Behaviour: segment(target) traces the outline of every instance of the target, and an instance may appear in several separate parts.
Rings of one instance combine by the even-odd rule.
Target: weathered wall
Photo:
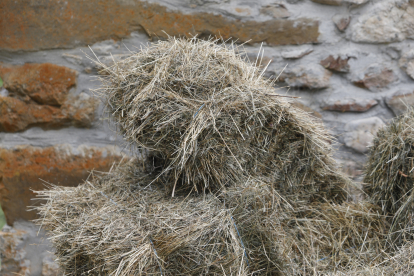
[[[85,55],[92,55],[89,45],[102,62],[110,64],[113,57],[120,58],[150,41],[165,38],[167,34],[186,36],[197,33],[200,37],[219,36],[243,43],[250,59],[254,61],[262,43],[265,63],[271,61],[265,75],[269,77],[279,77],[279,87],[288,85],[291,89],[280,88],[279,92],[301,97],[298,104],[322,119],[339,141],[337,158],[352,177],[358,178],[367,148],[376,130],[406,109],[403,99],[409,106],[414,103],[414,0],[408,0],[201,0],[154,0],[150,1],[128,0],[35,0],[27,1],[1,0],[0,5],[0,76],[4,82],[4,87],[0,89],[0,202],[4,209],[9,225],[20,219],[31,219],[35,215],[26,211],[32,195],[29,188],[38,189],[44,186],[39,178],[52,183],[70,186],[77,185],[91,169],[107,170],[113,162],[120,159],[123,147],[122,140],[101,116],[102,106],[90,91],[100,84],[93,78],[97,73],[95,66]]]
[[[47,239],[45,231],[39,231],[38,227],[27,221],[19,221],[14,224],[14,227],[6,226],[0,232],[0,256],[2,260],[1,266],[0,275],[5,276],[23,275],[26,276],[38,275],[47,276],[56,276],[61,275],[58,270],[59,269],[58,265],[54,262],[55,257],[51,251],[50,243]]]

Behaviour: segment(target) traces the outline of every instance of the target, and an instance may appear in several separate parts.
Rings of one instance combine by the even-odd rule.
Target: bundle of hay
[[[357,263],[380,262],[383,245],[379,238],[387,231],[383,218],[375,207],[368,204],[351,204],[335,205],[327,203],[306,204],[289,200],[283,197],[270,184],[252,179],[242,185],[228,189],[216,195],[170,197],[163,185],[149,184],[153,176],[144,174],[135,161],[119,166],[109,173],[94,174],[83,184],[76,188],[53,186],[50,190],[37,192],[46,203],[35,208],[42,217],[35,222],[49,231],[51,241],[54,245],[60,266],[64,275],[264,275],[298,275],[328,272],[343,271]]]
[[[120,131],[128,142],[150,152],[161,168],[158,178],[164,181],[172,193],[178,188],[202,192],[215,192],[226,186],[236,185],[247,180],[251,176],[259,176],[277,184],[277,189],[285,194],[300,194],[307,198],[325,197],[343,199],[345,195],[342,189],[347,180],[339,174],[332,156],[331,138],[323,127],[322,123],[305,112],[292,106],[286,98],[275,93],[274,83],[262,77],[263,71],[243,58],[243,52],[239,52],[233,45],[219,44],[215,41],[203,41],[196,38],[188,39],[169,38],[168,41],[160,41],[109,67],[101,64],[105,73],[101,79],[103,86],[98,92],[105,100],[110,114],[119,127]]]
[[[372,266],[380,263],[389,256],[384,253],[388,246],[384,238],[388,232],[389,228],[386,217],[379,214],[379,207],[368,202],[335,204],[327,202],[319,202],[311,203],[298,200],[290,200],[281,195],[269,184],[254,180],[251,180],[243,186],[226,190],[223,195],[228,209],[233,210],[233,216],[237,218],[239,222],[238,226],[248,253],[258,257],[254,262],[261,263],[260,268],[272,264],[276,266],[278,275],[331,275],[336,272],[347,271],[362,266]]]
[[[178,39],[171,38],[167,41],[161,41],[103,70],[101,96],[105,98],[109,112],[127,141],[150,153],[152,165],[132,163],[119,166],[108,174],[96,175],[77,188],[52,187],[47,191],[38,191],[39,197],[47,202],[35,208],[42,217],[36,222],[49,230],[63,271],[67,275],[297,275],[346,269],[355,263],[379,258],[384,247],[381,238],[388,226],[376,207],[367,203],[355,204],[345,203],[347,178],[341,175],[332,156],[331,138],[318,120],[291,105],[288,99],[275,93],[273,83],[262,78],[262,72],[242,58],[243,54],[228,46],[209,41]]]
[[[42,218],[36,221],[40,225],[49,231],[51,240],[56,250],[57,259],[64,275],[161,275],[224,275],[247,275],[247,264],[243,248],[229,210],[225,209],[220,201],[213,196],[184,198],[179,196],[173,199],[165,194],[162,187],[148,186],[148,176],[144,176],[133,162],[119,167],[109,173],[91,176],[90,180],[75,188],[53,186],[50,190],[38,192],[39,197],[47,201],[45,204],[36,208]]]
[[[394,231],[407,229],[413,225],[414,205],[414,194],[413,190],[414,184],[414,109],[411,108],[404,114],[396,118],[386,127],[378,131],[369,153],[369,157],[365,170],[365,191],[374,203],[380,206],[384,214],[389,215],[392,219],[392,230]]]
[[[389,254],[383,261],[377,264],[367,263],[360,263],[356,266],[350,269],[343,271],[338,271],[334,274],[330,275],[341,276],[368,276],[387,275],[410,276],[414,275],[414,242],[409,242],[402,246],[393,249],[393,254]]]

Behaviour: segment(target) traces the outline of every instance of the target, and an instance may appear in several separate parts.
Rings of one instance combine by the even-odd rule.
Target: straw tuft
[[[380,215],[376,206],[365,202],[336,204],[330,203],[294,201],[280,195],[272,185],[253,179],[215,195],[170,197],[162,184],[148,185],[153,176],[145,174],[136,161],[118,166],[109,173],[93,173],[85,183],[75,188],[54,186],[49,190],[37,192],[39,199],[47,200],[45,204],[35,207],[42,217],[35,222],[49,231],[50,238],[56,249],[57,258],[64,275],[255,275],[304,275],[345,271],[362,263],[377,264],[384,260],[384,237],[388,229],[384,217]]]
[[[205,197],[189,198],[177,197],[173,199],[165,194],[161,187],[146,188],[148,179],[133,162],[118,167],[110,173],[95,173],[83,184],[75,188],[54,186],[50,190],[37,192],[40,198],[48,201],[37,209],[42,218],[35,221],[51,233],[51,239],[56,249],[57,260],[65,275],[208,275],[246,275],[246,263],[243,259],[243,249],[229,211],[223,208],[223,204],[211,194]]]
[[[164,181],[173,195],[177,187],[201,193],[208,191],[215,192],[226,186],[230,186],[245,181],[251,176],[265,177],[270,181],[277,183],[279,190],[288,193],[302,192],[303,196],[312,198],[324,193],[344,198],[345,194],[342,189],[346,180],[339,174],[332,156],[331,138],[320,121],[303,111],[292,106],[288,97],[276,94],[273,82],[262,77],[264,72],[244,58],[244,52],[233,45],[220,44],[216,41],[205,41],[197,39],[178,39],[170,37],[167,41],[160,41],[149,46],[110,67],[101,64],[104,75],[101,79],[103,84],[98,93],[106,103],[108,112],[119,127],[124,137],[130,144],[149,151],[161,168],[158,178]],[[261,58],[258,54],[258,65]]]
[[[383,213],[392,217],[392,231],[397,233],[400,238],[404,237],[407,238],[412,235],[405,231],[412,229],[414,220],[414,194],[413,190],[414,184],[414,109],[410,108],[407,112],[394,119],[388,126],[378,131],[369,153],[369,157],[365,169],[365,191],[374,203],[381,207]]]

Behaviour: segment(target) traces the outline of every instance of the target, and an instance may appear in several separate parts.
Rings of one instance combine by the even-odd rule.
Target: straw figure
[[[242,50],[233,45],[220,44],[216,41],[204,41],[196,38],[188,39],[178,39],[170,37],[167,41],[160,41],[149,46],[110,67],[100,64],[103,68],[102,87],[96,92],[105,100],[108,112],[119,128],[126,141],[132,145],[150,152],[161,168],[157,178],[168,185],[173,197],[177,188],[198,193],[216,192],[226,186],[236,185],[252,176],[259,176],[277,184],[277,188],[285,194],[299,192],[306,198],[335,197],[342,201],[346,195],[343,188],[347,180],[338,173],[337,165],[332,158],[331,138],[319,120],[290,104],[290,97],[275,94],[274,82],[262,77],[265,69],[259,70],[262,56],[258,55],[258,66],[247,61]]]
[[[108,173],[93,173],[87,181],[76,188],[51,186],[49,190],[36,192],[44,203],[34,207],[42,217],[35,222],[48,230],[56,251],[57,259],[64,275],[175,275],[332,275],[354,271],[358,274],[363,266],[375,267],[374,271],[390,269],[389,252],[385,237],[389,230],[389,223],[376,204],[366,201],[355,203],[347,201],[348,178],[342,175],[332,156],[332,139],[319,120],[292,106],[292,99],[276,93],[273,81],[264,79],[259,68],[262,52],[258,56],[259,63],[250,64],[238,46],[196,39],[178,39],[170,37],[167,41],[159,41],[108,67],[102,64],[102,87],[98,92],[105,102],[109,113],[127,142],[139,148],[146,158],[117,165]]]
[[[407,112],[394,119],[388,126],[378,131],[369,153],[369,158],[365,170],[365,191],[372,201],[380,206],[383,213],[389,216],[392,220],[392,231],[396,231],[408,229],[413,226],[414,202],[414,194],[413,190],[414,186],[414,109],[410,108]],[[399,235],[406,232],[400,231]]]

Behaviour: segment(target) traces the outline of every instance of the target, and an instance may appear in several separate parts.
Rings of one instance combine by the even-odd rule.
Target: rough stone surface
[[[379,91],[386,87],[390,84],[396,81],[398,78],[392,69],[382,66],[378,64],[373,64],[368,67],[353,77],[353,82],[356,86],[367,89],[374,92]]]
[[[352,31],[350,34],[351,39],[356,42],[379,43],[387,43],[403,41],[405,39],[410,39],[414,38],[414,28],[412,28],[414,21],[414,1],[401,0],[393,1],[387,0],[385,1],[379,1],[371,8],[367,10],[367,13],[362,15],[352,27]]]
[[[348,63],[349,57],[343,58],[339,56],[335,57],[331,55],[329,55],[329,56],[321,61],[320,64],[327,69],[338,72],[349,72],[350,67],[349,67]]]
[[[44,183],[46,182],[58,185],[67,186],[75,186],[82,182],[89,174],[91,170],[107,171],[115,162],[120,160],[122,156],[118,147],[112,147],[98,148],[81,146],[76,148],[66,145],[59,145],[59,146],[44,148],[39,148],[28,146],[23,146],[12,149],[0,149],[0,203],[5,214],[8,225],[12,225],[16,220],[21,219],[30,220],[36,218],[35,212],[27,210],[27,206],[31,206],[35,203],[31,200],[36,195],[30,190],[40,190],[45,188]]]
[[[282,4],[280,3],[276,3],[274,4],[265,6],[260,9],[260,12],[263,14],[268,15],[274,18],[287,18],[291,15],[287,8]]]
[[[414,79],[414,49],[412,49],[408,51],[405,51],[399,61],[399,64],[400,66],[407,74],[409,76],[413,79]]]
[[[332,111],[349,112],[364,112],[368,110],[379,103],[377,101],[373,99],[350,98],[349,98],[348,99],[328,100],[320,107],[324,110]]]
[[[26,254],[25,250],[21,248],[23,243],[27,240],[28,232],[21,230],[16,230],[10,227],[6,226],[0,232],[0,248],[1,266],[0,271],[2,276],[11,276],[20,275],[27,276],[31,275],[30,272],[30,261],[26,259],[25,260]]]
[[[352,6],[358,5],[362,5],[367,3],[371,0],[344,0],[344,3],[350,4]]]
[[[33,102],[26,102],[20,99],[12,97],[4,97],[0,96],[0,131],[12,132],[16,132],[24,130],[31,126],[41,126],[45,128],[57,128],[72,125],[79,127],[90,127],[95,119],[96,110],[99,104],[98,100],[82,92],[80,95],[74,96],[72,95],[67,98],[63,104],[59,107],[48,105],[40,105]]]
[[[81,0],[63,1],[54,0],[38,2],[33,1],[24,6],[13,0],[3,0],[0,4],[0,19],[8,24],[2,24],[2,31],[0,37],[0,48],[12,51],[64,48],[90,44],[110,38],[120,39],[128,36],[134,31],[145,32],[148,36],[164,38],[168,35],[174,36],[196,34],[203,36],[211,35],[237,39],[241,42],[249,41],[250,43],[265,42],[271,45],[280,45],[310,43],[318,42],[319,32],[319,22],[312,19],[300,18],[295,20],[275,19],[263,22],[251,21],[240,21],[228,18],[221,15],[205,12],[200,12],[192,14],[183,13],[177,10],[172,10],[159,4],[140,1],[111,1],[93,0],[85,1]]]
[[[342,5],[343,1],[344,0],[311,0],[311,1],[319,4],[330,5],[338,6]]]
[[[322,119],[322,115],[318,112],[310,107],[307,106],[300,102],[296,101],[291,103],[293,104],[292,105],[298,108],[303,110],[303,111],[307,112],[313,116],[318,118],[321,119]]]
[[[344,142],[347,147],[351,148],[360,153],[366,153],[373,140],[374,136],[379,129],[386,125],[384,123],[379,117],[371,117],[369,118],[355,120],[350,122],[345,125]]]
[[[54,261],[55,257],[52,252],[54,251],[46,235],[45,231],[34,225],[33,223],[25,221],[17,221],[13,227],[8,226],[6,225],[0,232],[0,253],[2,260],[2,265],[0,275],[5,276],[14,276],[18,275],[31,276],[52,276],[63,275],[58,272],[58,265]]]
[[[310,46],[302,46],[298,48],[293,50],[283,51],[281,54],[282,57],[286,59],[297,59],[309,54],[313,51],[312,47]]]
[[[321,4],[328,5],[339,6],[343,4],[360,5],[367,3],[370,0],[310,0],[313,2]]]
[[[254,16],[256,16],[260,13],[255,9],[253,8],[249,5],[245,5],[241,3],[236,5],[229,3],[224,3],[217,9],[220,11],[225,15],[240,19],[245,18],[250,18]]]
[[[339,31],[344,32],[349,25],[349,24],[351,20],[351,16],[347,14],[337,14],[332,17],[332,20]]]
[[[39,104],[58,106],[62,105],[65,101],[69,93],[70,88],[73,88],[76,84],[77,72],[69,68],[48,63],[40,64],[32,64],[28,63],[21,66],[16,66],[4,64],[0,64],[0,77],[3,81],[3,86],[11,93],[13,93],[21,97],[26,102],[31,100]]]
[[[70,90],[76,86],[77,82],[77,72],[69,68],[48,63],[38,64],[25,64],[21,66],[15,66],[4,63],[0,65],[0,77],[3,81],[3,85],[6,90],[0,97],[0,131],[15,132],[24,130],[31,126],[40,126],[48,128],[56,128],[70,125],[74,125],[78,127],[91,127],[99,104],[98,100],[84,93],[77,95],[70,94]]]
[[[281,76],[280,80],[286,82],[289,86],[293,87],[297,87],[313,89],[321,89],[326,88],[330,86],[329,81],[332,74],[331,72],[318,65],[311,65],[313,66],[305,67],[300,66],[290,69],[286,70]]]
[[[57,276],[61,275],[60,271],[59,270],[59,266],[55,261],[55,256],[52,254],[48,254],[43,258],[42,263],[42,272],[41,276]]]
[[[395,93],[392,96],[387,98],[386,101],[387,106],[391,109],[396,116],[400,115],[406,111],[407,111],[408,107],[413,107],[414,105],[414,92],[403,91],[399,91]]]

